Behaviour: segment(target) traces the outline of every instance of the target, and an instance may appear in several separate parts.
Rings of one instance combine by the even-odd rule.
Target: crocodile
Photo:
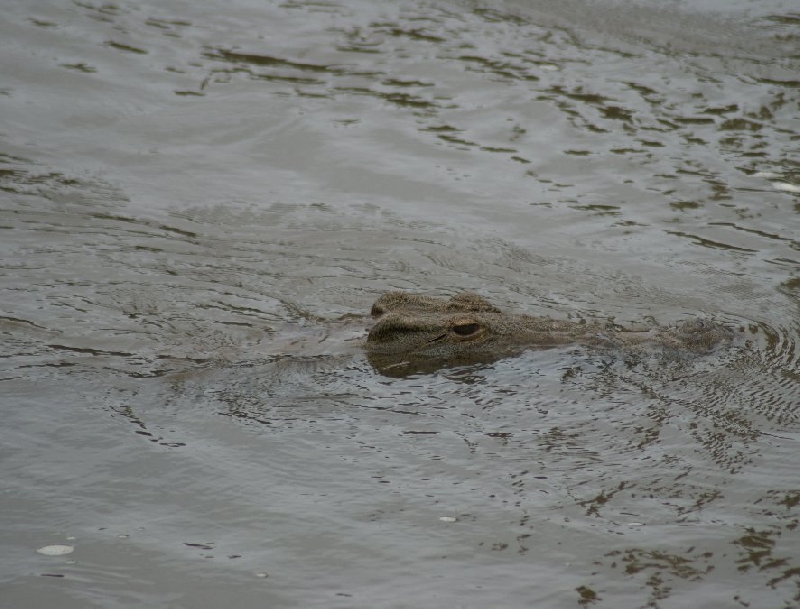
[[[732,331],[720,324],[700,319],[691,319],[675,326],[658,326],[642,330],[628,329],[612,323],[594,320],[564,320],[504,312],[479,295],[471,292],[462,292],[448,299],[412,293],[394,291],[383,294],[372,306],[371,314],[376,320],[365,341],[365,351],[375,369],[384,370],[397,366],[445,360],[449,363],[495,360],[530,348],[548,348],[572,344],[604,348],[633,348],[647,345],[697,353],[706,353],[732,338]]]

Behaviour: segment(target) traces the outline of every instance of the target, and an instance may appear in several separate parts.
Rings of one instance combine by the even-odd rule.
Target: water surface
[[[800,159],[800,14],[791,2],[503,2],[65,2],[11,0],[0,19],[3,82],[0,86],[0,406],[3,415],[0,590],[7,607],[529,607],[788,607],[800,604],[800,476],[795,463],[800,437]],[[470,288],[507,310],[559,317],[598,317],[624,324],[670,324],[698,315],[737,328],[735,344],[704,356],[600,351],[571,346],[422,374],[388,376],[372,369],[360,348],[371,302],[389,288],[446,296]],[[35,550],[55,543],[75,546],[72,554],[46,557]]]

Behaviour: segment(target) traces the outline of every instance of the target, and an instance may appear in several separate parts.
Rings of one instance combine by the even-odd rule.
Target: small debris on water
[[[451,523],[452,522],[456,522],[457,518],[450,516],[443,516],[439,517],[439,521]]]
[[[628,523],[628,526],[644,526],[644,523],[638,522],[632,522]]]
[[[184,543],[185,546],[194,548],[198,548],[204,550],[214,550],[213,543]]]
[[[259,578],[267,578],[268,576],[269,575],[265,572],[259,572],[255,573],[255,576]]]
[[[57,556],[71,554],[74,550],[74,546],[66,545],[62,545],[57,544],[53,545],[50,545],[39,548],[37,552],[44,555],[53,556]]]
[[[800,186],[788,183],[776,182],[771,183],[775,189],[783,192],[800,193]]]

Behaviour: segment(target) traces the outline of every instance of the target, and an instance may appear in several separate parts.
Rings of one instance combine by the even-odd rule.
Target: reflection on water
[[[2,541],[7,562],[0,569],[6,603],[22,606],[457,606],[792,606],[800,601],[800,478],[794,465],[800,418],[800,165],[797,158],[800,16],[781,2],[705,2],[690,8],[651,3],[417,2],[51,3],[11,2],[0,19],[5,78],[0,88],[0,317],[4,476]],[[732,345],[703,355],[566,347],[378,375],[361,349],[372,301],[391,288],[441,295],[473,289],[508,310],[565,319],[598,317],[620,324],[673,324],[698,315],[741,329]],[[74,545],[69,557],[42,556],[37,547]]]

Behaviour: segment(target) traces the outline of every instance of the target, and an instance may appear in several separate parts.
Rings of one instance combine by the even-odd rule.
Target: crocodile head
[[[372,307],[372,315],[378,319],[367,337],[365,349],[372,365],[381,371],[400,366],[408,370],[434,370],[444,361],[448,364],[469,363],[494,360],[529,347],[543,347],[567,343],[579,333],[586,333],[590,328],[585,323],[560,321],[505,313],[477,294],[465,292],[448,299],[398,292],[390,292],[380,297]]]
[[[563,320],[505,313],[477,294],[465,292],[448,299],[401,292],[390,292],[380,297],[371,308],[376,321],[367,338],[365,348],[370,363],[380,372],[391,375],[404,375],[419,371],[433,371],[445,365],[494,361],[530,348],[546,348],[560,345],[579,344],[597,347],[631,349],[641,345],[657,346],[695,353],[707,351],[731,337],[730,331],[712,322],[694,320],[675,327],[660,327],[645,331],[632,331],[607,323],[578,320]]]
[[[498,335],[496,323],[502,312],[477,294],[466,292],[447,299],[400,292],[390,292],[377,299],[372,308],[372,316],[379,318],[367,337],[366,349],[369,353],[387,355],[397,354],[438,355],[447,355],[466,350],[474,350]]]

